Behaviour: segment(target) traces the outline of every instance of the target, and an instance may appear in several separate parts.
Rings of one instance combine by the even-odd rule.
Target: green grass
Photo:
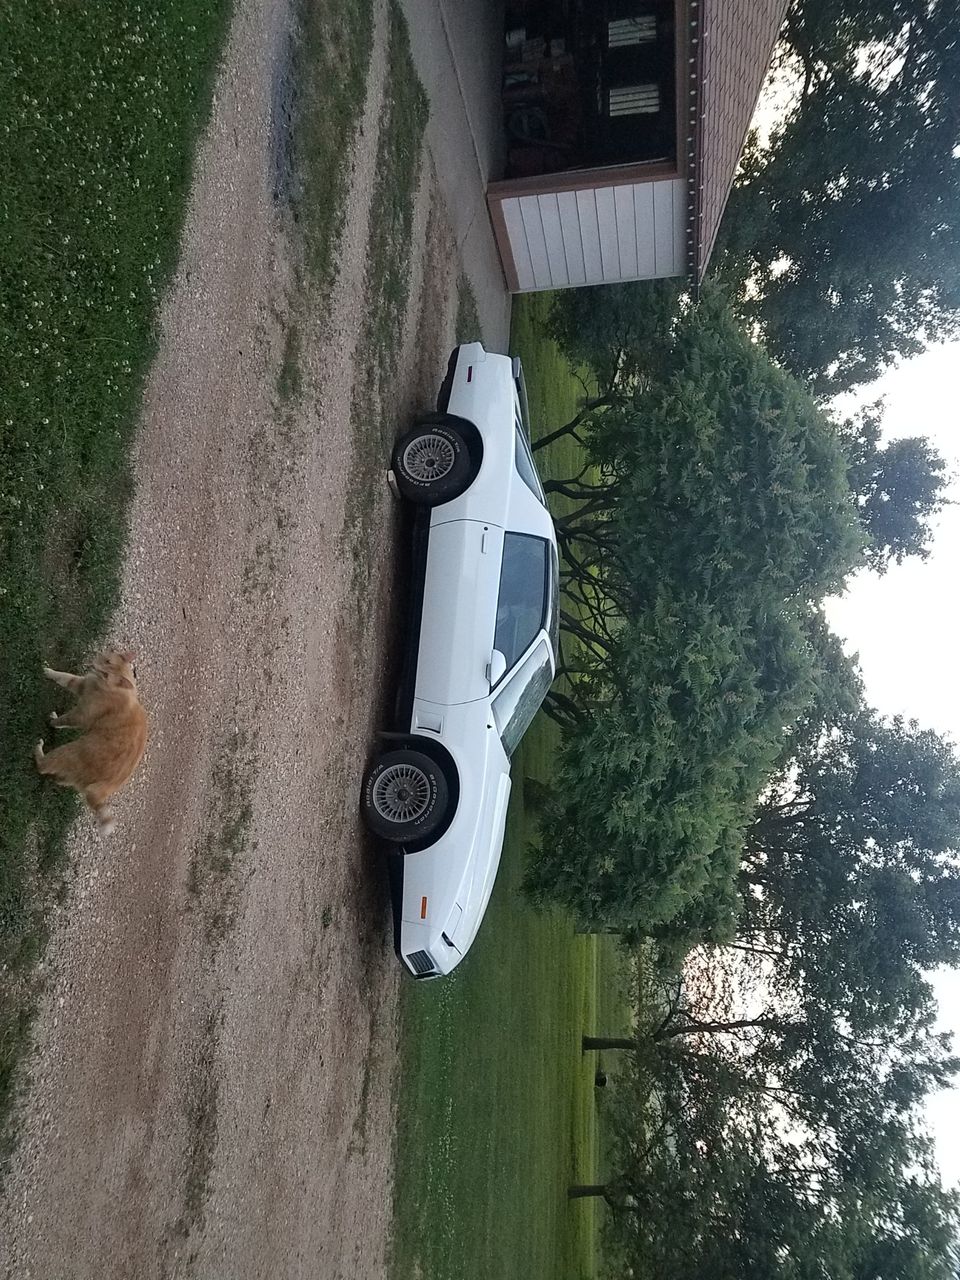
[[[42,904],[56,878],[64,833],[76,807],[70,795],[40,786],[30,753],[57,698],[39,674],[44,661],[73,669],[103,631],[116,598],[130,484],[127,459],[143,377],[154,347],[156,305],[175,262],[197,135],[207,113],[212,80],[230,12],[229,0],[103,0],[93,3],[6,5],[0,53],[0,331],[0,709],[0,1121],[9,1105],[13,1073],[30,1017],[29,969],[43,944]]]
[[[398,1118],[393,1274],[399,1280],[485,1280],[489,1277],[562,1276],[576,1280],[593,1274],[595,1208],[591,1203],[567,1204],[566,1187],[592,1168],[595,1139],[591,1061],[579,1053],[580,1030],[593,1025],[596,982],[596,941],[573,935],[568,921],[534,916],[518,896],[526,845],[535,827],[523,803],[523,772],[548,769],[552,732],[542,724],[531,731],[515,761],[515,787],[499,878],[481,933],[462,967],[442,982],[408,989],[404,992],[402,1090]]]
[[[294,60],[294,77],[300,101],[297,107],[292,163],[297,187],[292,202],[302,229],[306,264],[311,283],[321,290],[313,299],[323,304],[324,294],[336,276],[337,249],[342,231],[347,191],[350,179],[351,146],[364,101],[373,36],[373,0],[300,0],[299,13],[301,37]]]
[[[378,144],[377,177],[371,205],[365,280],[366,308],[357,350],[351,417],[358,462],[351,470],[347,490],[344,550],[353,560],[355,585],[361,606],[365,608],[370,544],[375,531],[377,479],[397,426],[391,411],[390,393],[395,381],[410,283],[414,206],[420,178],[423,138],[428,112],[427,100],[410,55],[408,30],[399,5],[395,0],[389,5],[386,97]]]
[[[275,72],[274,119],[289,122],[288,132],[279,129],[275,137],[275,193],[288,202],[298,233],[296,240],[300,255],[290,300],[290,316],[275,312],[275,317],[285,327],[283,355],[275,386],[279,413],[303,396],[302,352],[303,332],[314,318],[327,319],[332,286],[336,280],[351,170],[352,152],[364,105],[373,38],[373,0],[297,0],[297,34],[288,63]]]
[[[592,1180],[598,1149],[593,1055],[580,1056],[580,1035],[597,1027],[598,993],[607,991],[615,962],[611,941],[575,935],[568,919],[533,913],[520,894],[527,847],[536,836],[535,787],[526,780],[548,780],[558,739],[558,729],[541,714],[512,763],[514,787],[500,872],[485,922],[467,960],[449,978],[430,984],[405,986],[402,1005],[401,1088],[398,1111],[393,1280],[512,1280],[516,1277],[573,1280],[595,1276],[599,1211],[594,1201],[567,1202],[569,1183]],[[535,436],[567,421],[576,411],[582,387],[542,329],[548,298],[520,298],[514,305],[512,348],[524,361]],[[577,461],[577,444],[563,439],[544,451],[546,474],[567,474]]]
[[[483,340],[476,298],[469,280],[464,272],[458,277],[457,294],[458,303],[455,324],[455,342],[459,344]]]
[[[298,400],[302,391],[302,376],[300,366],[301,338],[299,325],[295,321],[288,324],[284,333],[284,345],[280,369],[277,378],[277,395],[281,406],[292,400]]]
[[[214,948],[218,947],[233,927],[242,883],[241,861],[251,847],[252,808],[251,791],[255,766],[247,735],[237,729],[220,744],[213,762],[212,774],[211,809],[206,818],[206,829],[192,851],[188,875],[188,889],[202,916],[207,940]]]
[[[394,382],[409,288],[414,203],[420,175],[423,137],[428,115],[427,99],[412,62],[406,23],[397,0],[392,0],[389,10],[388,74],[384,120],[378,144],[377,179],[371,209],[366,282],[367,304],[366,329],[363,346],[366,356],[365,381],[379,393]]]
[[[520,295],[514,300],[511,330],[511,351],[521,356],[526,380],[533,438],[548,434],[570,421],[577,413],[590,385],[585,373],[578,377],[556,344],[546,336],[546,324],[552,298],[551,293]],[[536,453],[537,466],[544,478],[566,479],[578,473],[583,463],[582,448],[572,436],[564,436]],[[572,504],[563,497],[552,497],[550,506],[555,513],[564,513]]]

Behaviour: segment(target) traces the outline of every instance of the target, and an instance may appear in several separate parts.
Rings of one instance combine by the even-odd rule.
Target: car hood
[[[476,840],[455,905],[461,910],[451,933],[447,933],[461,954],[470,946],[477,934],[493,890],[501,858],[511,787],[510,774],[501,774],[493,781],[493,798],[488,817],[484,821],[483,834]]]

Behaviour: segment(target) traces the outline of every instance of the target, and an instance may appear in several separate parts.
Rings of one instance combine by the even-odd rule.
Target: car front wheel
[[[397,844],[429,838],[444,823],[449,797],[449,789],[442,770],[429,756],[414,750],[396,750],[385,754],[377,759],[365,777],[362,795],[362,812],[368,828],[377,836]]]
[[[393,467],[398,486],[404,497],[423,505],[433,506],[452,500],[465,491],[471,480],[473,465],[467,444],[461,433],[446,422],[426,420],[399,440],[394,450]]]

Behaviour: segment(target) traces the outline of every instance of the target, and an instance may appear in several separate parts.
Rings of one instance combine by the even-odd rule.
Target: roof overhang
[[[699,287],[707,264],[702,259],[703,129],[703,109],[705,97],[703,90],[704,46],[703,0],[689,0],[688,6],[685,111],[685,154],[687,178],[687,213],[686,246],[687,278],[696,291]]]

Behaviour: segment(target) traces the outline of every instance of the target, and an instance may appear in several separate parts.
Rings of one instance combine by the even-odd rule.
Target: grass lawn
[[[307,270],[312,284],[324,291],[336,276],[336,251],[342,229],[345,200],[350,177],[350,145],[354,129],[363,107],[373,35],[373,0],[298,0],[300,38],[294,60],[295,90],[300,96],[291,165],[294,182],[291,197],[301,225]],[[323,298],[313,295],[312,302],[323,304]]]
[[[525,778],[548,779],[559,734],[550,720],[540,715],[513,761],[513,792],[501,868],[487,917],[467,960],[450,978],[426,985],[406,984],[403,1000],[402,1068],[398,1118],[393,1269],[395,1280],[482,1280],[524,1277],[577,1280],[595,1275],[598,1208],[594,1201],[566,1202],[567,1185],[592,1179],[597,1149],[593,1055],[580,1056],[580,1034],[596,1026],[598,990],[604,990],[613,952],[607,941],[575,935],[568,919],[535,914],[519,896],[527,846],[537,833],[534,807],[525,801]],[[541,327],[548,299],[531,296],[515,302],[511,348],[524,362],[534,433],[543,433],[573,417],[583,389]],[[577,446],[564,440],[547,449],[546,474],[568,474]]]

